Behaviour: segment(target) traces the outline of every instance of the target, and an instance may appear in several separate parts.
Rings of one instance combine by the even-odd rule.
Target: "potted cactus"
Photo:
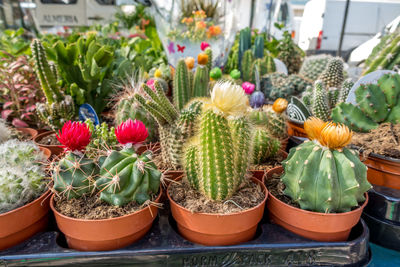
[[[0,180],[0,250],[6,249],[19,243],[32,236],[36,233],[43,230],[47,227],[49,206],[49,192],[47,189],[47,182],[45,170],[45,165],[46,157],[32,141],[18,141],[14,139],[4,140],[0,140]],[[0,139],[1,139],[2,130],[0,127]]]
[[[368,197],[366,193],[371,187],[367,180],[367,168],[360,160],[357,152],[344,147],[351,142],[352,132],[344,125],[324,122],[318,118],[312,117],[303,124],[310,140],[305,142],[297,147],[291,149],[287,159],[282,162],[283,168],[275,169],[268,172],[266,182],[269,192],[268,210],[272,221],[293,232],[307,238],[320,241],[345,241],[348,237],[351,229],[359,220],[362,212],[368,201]],[[282,175],[274,180],[273,173]]]
[[[251,123],[246,115],[247,99],[241,87],[227,82],[222,83],[218,82],[214,87],[211,94],[211,99],[202,99],[201,113],[196,123],[197,133],[190,139],[185,142],[182,156],[185,175],[182,182],[172,183],[168,186],[167,194],[170,202],[172,214],[177,223],[179,232],[187,239],[193,242],[208,245],[227,245],[236,244],[250,240],[254,236],[258,224],[262,217],[267,195],[266,188],[256,179],[247,179],[246,175],[250,163],[252,148],[252,130]],[[252,195],[252,200],[244,197],[243,190]],[[245,199],[242,203],[238,202],[238,193]],[[236,207],[235,211],[230,211],[229,205]],[[204,209],[211,204],[212,210]],[[234,203],[240,207],[238,210]],[[245,204],[247,208],[240,206]]]
[[[361,85],[354,91],[355,97],[355,103],[340,103],[332,112],[332,119],[336,122],[343,123],[356,132],[352,144],[363,150],[364,154],[365,163],[368,167],[368,179],[373,184],[389,187],[396,189],[400,189],[400,154],[399,141],[398,137],[400,133],[400,74],[385,74],[377,80],[377,84],[367,84]]]
[[[91,133],[86,124],[77,122],[67,122],[57,136],[67,152],[61,160],[52,165],[52,177],[54,184],[52,189],[55,194],[51,198],[50,205],[55,215],[58,227],[65,235],[69,247],[79,250],[110,250],[124,247],[140,239],[150,228],[157,214],[157,204],[161,198],[160,181],[161,174],[152,161],[152,154],[149,150],[141,155],[136,154],[135,150],[148,136],[147,129],[141,121],[128,120],[120,125],[115,129],[115,135],[119,143],[124,147],[120,150],[112,150],[107,152],[107,156],[102,156],[97,159],[90,158],[85,155],[85,148],[90,143]]]

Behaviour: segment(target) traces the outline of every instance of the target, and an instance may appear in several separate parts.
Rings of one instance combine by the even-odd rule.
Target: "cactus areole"
[[[312,117],[303,124],[310,140],[291,150],[287,159],[282,163],[286,173],[281,178],[286,187],[284,193],[294,201],[300,205],[301,209],[325,213],[347,212],[365,200],[364,193],[372,187],[367,180],[367,167],[360,161],[359,156],[356,152],[344,147],[351,141],[352,133],[345,125],[324,122],[318,118]]]

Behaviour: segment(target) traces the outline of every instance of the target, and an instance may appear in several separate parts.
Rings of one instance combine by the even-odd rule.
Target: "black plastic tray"
[[[362,219],[352,230],[349,241],[330,243],[310,241],[289,232],[279,226],[270,223],[266,215],[258,228],[256,237],[251,241],[239,245],[208,247],[194,244],[182,238],[176,231],[176,223],[168,213],[168,206],[157,217],[151,230],[143,239],[132,245],[120,250],[101,252],[82,252],[68,249],[63,235],[55,230],[55,225],[51,226],[48,232],[38,234],[29,240],[21,244],[0,253],[0,266],[64,266],[73,265],[96,266],[108,266],[112,265],[119,266],[127,265],[154,266],[287,266],[366,266],[369,262],[371,257],[368,244],[369,238],[369,231]]]
[[[368,195],[369,193],[369,202],[365,209],[364,208],[364,213],[366,213],[372,217],[376,219],[385,221],[386,220],[395,224],[400,225],[400,190],[398,190],[382,186],[374,185],[373,184],[373,188],[369,190]]]

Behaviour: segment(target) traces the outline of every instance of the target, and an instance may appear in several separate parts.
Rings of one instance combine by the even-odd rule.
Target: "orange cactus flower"
[[[193,57],[187,57],[186,59],[185,57],[185,62],[187,67],[188,67],[189,70],[192,70],[194,68],[195,60]]]
[[[323,146],[327,147],[331,149],[339,150],[341,149],[350,143],[353,133],[346,125],[338,124],[331,122],[326,122],[314,117],[310,117],[304,124],[304,128],[310,140],[316,140]]]
[[[184,17],[181,21],[181,23],[184,23],[189,24],[193,23],[193,18],[189,17],[185,18]]]
[[[200,53],[197,58],[198,64],[202,65],[206,65],[208,62],[208,55],[204,53]]]
[[[205,29],[206,27],[206,23],[203,21],[197,21],[196,24],[196,28],[197,30],[201,29]]]
[[[220,27],[221,26],[210,26],[208,29],[207,34],[207,38],[212,38],[212,37],[220,35],[222,32],[222,31]]]
[[[208,16],[204,13],[206,12],[202,10],[197,10],[199,11],[193,11],[194,16],[198,18],[205,18]]]
[[[273,104],[272,109],[277,113],[281,113],[286,110],[286,109],[288,105],[288,101],[286,99],[282,98],[278,98],[278,100],[277,98]]]

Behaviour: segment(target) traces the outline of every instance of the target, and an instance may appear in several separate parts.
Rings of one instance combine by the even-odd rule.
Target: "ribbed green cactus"
[[[179,60],[176,68],[175,73],[173,84],[173,91],[174,103],[178,110],[181,110],[189,100],[192,89],[190,85],[189,75],[189,71],[184,60],[182,59],[180,60]]]
[[[31,43],[32,56],[35,62],[36,72],[40,82],[47,101],[46,103],[39,103],[37,106],[37,111],[40,119],[46,124],[55,130],[59,129],[67,121],[73,118],[75,114],[75,106],[72,97],[64,94],[62,89],[57,82],[58,78],[56,69],[49,64],[43,46],[39,40],[35,39]]]
[[[370,56],[367,60],[365,66],[366,66],[364,70],[363,75],[367,74],[374,71],[383,69],[388,70],[392,70],[396,65],[400,65],[400,36],[398,32],[396,32],[391,35],[387,37],[383,37],[382,40],[373,51]]]
[[[278,114],[269,106],[270,107],[267,106],[263,108],[263,110],[267,116],[267,122],[266,126],[270,134],[274,137],[279,138],[277,139],[282,139],[287,137],[287,130],[285,114],[283,113]]]
[[[251,32],[250,28],[247,27],[247,28],[241,30],[239,34],[239,39],[238,58],[237,56],[238,62],[238,68],[241,69],[242,69],[242,61],[245,51],[251,49]]]
[[[344,79],[343,72],[343,61],[340,57],[336,57],[331,59],[330,59],[325,70],[322,72],[318,79],[322,81],[327,89],[331,88],[332,87],[337,88],[341,88]]]
[[[253,79],[253,66],[254,58],[253,53],[250,49],[246,51],[245,50],[241,63],[241,72],[243,80],[243,81],[247,81],[251,82]]]
[[[212,69],[213,63],[213,58],[212,49],[209,47],[205,49],[205,53],[206,53],[208,57],[208,61],[206,65],[209,71]]]
[[[323,120],[323,121],[327,121],[328,120],[330,116],[329,111],[329,105],[327,93],[322,82],[323,81],[316,81],[314,85],[313,101],[312,112],[314,116]]]
[[[93,183],[99,173],[99,169],[96,162],[94,160],[90,159],[83,155],[79,155],[72,152],[68,152],[59,162],[53,162],[51,167],[52,173],[52,178],[54,182],[53,189],[65,196],[69,199],[74,198],[78,198],[86,194],[90,194],[94,188]]]
[[[258,35],[255,37],[254,44],[254,55],[256,59],[260,59],[264,58],[264,37],[262,35]]]
[[[32,142],[23,142],[12,139],[0,144],[0,214],[20,207],[32,201],[44,193],[46,189],[45,170],[45,166],[39,163],[45,160],[44,156],[37,146]]]
[[[207,66],[205,65],[198,65],[196,69],[194,77],[193,86],[193,90],[192,97],[202,97],[207,95],[208,93],[209,74],[209,70]]]
[[[257,126],[254,133],[253,142],[253,164],[259,164],[267,162],[267,160],[274,157],[278,152],[281,145],[280,141],[270,136],[267,127]]]
[[[354,83],[351,78],[349,78],[345,80],[342,85],[342,89],[340,91],[339,96],[338,103],[345,102],[352,87],[353,87]]]
[[[267,73],[272,73],[276,71],[276,66],[273,58],[270,54],[266,54],[268,55],[265,55],[264,60],[267,70],[266,74]]]
[[[385,122],[396,123],[400,123],[400,75],[396,74],[395,75],[390,74],[384,75],[378,80],[378,85],[370,84],[360,85],[355,91],[357,105],[353,105],[349,103],[340,103],[332,112],[332,118],[335,122],[339,122],[345,124],[354,131],[365,132],[378,127],[379,123]]]
[[[152,151],[147,151],[140,156],[136,154],[133,148],[125,148],[120,151],[113,151],[105,160],[101,167],[100,176],[96,181],[96,187],[101,191],[100,195],[100,199],[114,206],[122,206],[130,202],[134,201],[140,204],[144,203],[147,200],[151,199],[151,194],[157,194],[159,189],[161,174],[152,160]]]
[[[189,183],[207,197],[214,200],[223,200],[228,198],[234,194],[244,178],[244,176],[250,162],[252,146],[251,143],[251,128],[247,117],[242,116],[246,108],[246,97],[242,89],[238,86],[234,85],[229,82],[224,83],[218,83],[214,86],[211,99],[198,121],[198,133],[186,145],[184,151],[184,168],[186,172]]]
[[[183,144],[187,138],[190,138],[194,131],[193,125],[199,112],[201,105],[201,101],[195,101],[188,103],[188,107],[179,113],[178,112],[174,105],[171,104],[156,80],[154,85],[156,90],[155,92],[145,84],[142,87],[144,91],[145,97],[137,93],[134,96],[135,100],[156,120],[159,126],[159,133],[162,157],[164,162],[169,168],[176,169],[181,165],[181,157]]]
[[[292,200],[300,205],[301,209],[324,213],[343,212],[350,211],[353,207],[357,207],[359,202],[365,201],[364,193],[372,187],[367,180],[367,168],[360,160],[358,155],[355,151],[345,148],[337,149],[332,149],[322,146],[316,142],[307,141],[295,148],[291,148],[288,158],[282,162],[285,172],[281,179],[285,185],[285,189],[284,193],[289,196]]]

